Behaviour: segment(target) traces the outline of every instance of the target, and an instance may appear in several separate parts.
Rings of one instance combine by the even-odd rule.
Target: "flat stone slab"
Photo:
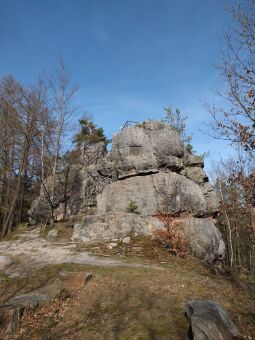
[[[9,300],[4,304],[0,305],[0,328],[4,329],[4,332],[11,333],[15,332],[21,321],[26,311],[30,310],[34,310],[40,307],[44,304],[49,302],[60,294],[64,290],[72,291],[84,288],[88,281],[90,281],[93,275],[87,272],[73,272],[63,271],[59,273],[59,277],[52,283],[41,288],[34,292],[27,294],[17,296]]]
[[[225,340],[240,339],[242,338],[233,322],[231,320],[227,312],[219,305],[211,301],[203,300],[197,300],[199,301],[190,302],[186,305],[185,309],[185,313],[190,325],[189,331],[188,335],[190,340]]]
[[[4,304],[0,305],[0,328],[4,328],[8,332],[14,332],[17,328],[26,310],[33,310],[37,308],[43,304],[49,302],[49,297],[44,294],[37,294],[31,293],[33,294],[26,294],[15,297],[9,300]]]

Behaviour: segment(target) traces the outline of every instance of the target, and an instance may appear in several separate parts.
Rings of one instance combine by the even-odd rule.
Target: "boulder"
[[[115,238],[119,239],[127,237],[127,235],[152,235],[154,229],[160,229],[164,228],[164,224],[156,218],[152,217],[147,217],[143,218],[137,214],[131,213],[114,213],[116,214],[94,215],[89,215],[85,216],[82,224],[75,224],[72,239],[75,241],[81,241],[85,242],[111,240]]]
[[[44,294],[36,294],[33,293],[17,296],[9,300],[4,304],[0,306],[0,328],[1,328],[8,332],[14,332],[17,328],[26,310],[33,310],[37,308],[50,300],[48,296]]]
[[[181,141],[179,134],[169,125],[159,121],[147,121],[122,130],[117,134],[113,136],[112,145],[112,156],[119,168],[128,171],[132,169],[145,170],[152,168],[159,168],[162,158],[166,158],[172,156],[180,158],[184,155],[184,147]]]
[[[206,214],[206,204],[201,190],[198,185],[185,177],[172,172],[159,172],[161,173],[142,176],[131,177],[120,181],[114,182],[106,186],[102,193],[97,196],[97,201],[98,213],[102,214],[119,212],[123,212],[127,211],[130,202],[134,202],[138,207],[137,211],[143,216],[153,215],[159,212],[166,212],[180,215],[181,213],[188,212],[195,216],[202,216]]]
[[[190,302],[186,304],[185,310],[185,314],[190,324],[188,335],[190,340],[223,340],[242,339],[236,327],[230,318],[227,312],[219,305],[211,301],[200,300],[198,301]]]
[[[215,225],[213,219],[201,218],[192,218],[183,219],[182,228],[184,237],[189,243],[189,247],[192,254],[199,258],[204,259],[205,261],[210,263],[216,260],[223,260],[225,253],[225,245],[221,234],[218,229]]]

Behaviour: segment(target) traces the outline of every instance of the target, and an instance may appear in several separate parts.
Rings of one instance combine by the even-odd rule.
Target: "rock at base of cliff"
[[[182,226],[184,237],[189,243],[189,247],[193,255],[199,258],[203,259],[207,262],[211,263],[216,260],[221,260],[224,258],[225,250],[225,245],[220,232],[214,223],[213,219],[201,218],[188,218],[183,221]]]
[[[138,235],[152,235],[154,229],[160,229],[164,228],[164,224],[157,219],[153,217],[148,217],[144,218],[134,213],[114,213],[116,214],[100,215],[87,215],[81,224],[75,224],[72,239],[75,241],[81,241],[85,242],[94,241],[99,241],[110,240],[114,238],[124,238],[131,234],[135,236]]]

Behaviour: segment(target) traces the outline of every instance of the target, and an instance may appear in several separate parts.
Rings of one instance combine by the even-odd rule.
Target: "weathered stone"
[[[207,214],[210,215],[215,215],[218,213],[219,207],[219,199],[210,183],[205,183],[199,187],[201,188],[201,189],[205,199],[206,205]]]
[[[179,134],[169,125],[158,121],[148,121],[143,123],[135,125],[123,130],[117,134],[113,136],[112,149],[112,155],[118,166],[118,168],[122,168],[126,171],[133,169],[137,169],[141,170],[144,169],[157,168],[162,161],[162,158],[170,156],[178,157],[182,157],[184,153],[184,148],[181,142]]]
[[[58,236],[58,230],[57,229],[53,229],[49,231],[46,236],[46,239],[49,239],[54,238]]]
[[[73,238],[85,242],[111,239],[115,237],[126,237],[130,232],[145,235],[151,234],[148,230],[148,217],[162,212],[175,216],[184,216],[199,217],[199,220],[192,219],[184,225],[187,237],[191,241],[193,253],[197,256],[212,261],[224,253],[224,245],[219,232],[212,222],[201,218],[216,217],[219,205],[217,197],[212,187],[208,182],[208,178],[203,169],[204,163],[201,157],[187,152],[176,130],[169,125],[161,121],[147,121],[123,129],[113,136],[111,152],[107,153],[104,143],[92,146],[89,150],[83,150],[81,156],[83,160],[80,165],[71,165],[59,173],[56,180],[56,187],[54,200],[55,208],[55,220],[83,212],[90,215],[85,217],[84,222],[74,225],[74,231]],[[30,213],[31,222],[39,221],[49,216],[49,206],[42,186],[39,197],[33,202]],[[44,184],[49,190],[52,185],[52,178],[48,177]],[[94,209],[98,215],[92,217],[88,209]]]
[[[173,171],[180,172],[184,167],[183,161],[182,158],[170,155],[166,156],[167,155],[159,155],[157,156],[158,166],[161,168],[165,168],[169,169]]]
[[[0,327],[5,329],[6,332],[14,332],[17,328],[24,314],[25,310],[33,310],[37,308],[41,305],[49,301],[49,296],[42,294],[27,294],[23,295],[17,296],[8,301],[4,304],[0,306]]]
[[[202,193],[198,185],[185,177],[177,174],[169,172],[170,173],[161,173],[144,176],[136,176],[112,183],[106,186],[102,193],[98,195],[97,200],[98,210],[99,214],[119,212],[123,212],[127,211],[130,202],[134,202],[138,208],[138,212],[143,216],[153,215],[159,212],[166,212],[174,214],[180,214],[184,212],[189,212],[196,216],[202,216],[206,214],[206,204]]]
[[[122,239],[122,243],[127,244],[129,244],[131,240],[131,238],[130,237],[126,237]]]
[[[136,214],[130,213],[114,213],[116,214],[96,215],[91,215],[85,216],[82,224],[75,224],[74,229],[72,240],[77,241],[81,241],[85,242],[105,240],[110,240],[114,238],[120,239],[125,237],[130,234],[135,235],[152,235],[154,229],[160,229],[164,228],[164,224],[156,218],[152,217],[147,217],[143,218]]]
[[[202,167],[203,169],[204,165],[204,161],[202,157],[198,155],[194,155],[190,154],[186,153],[188,154],[185,154],[183,161],[185,166],[193,166]]]
[[[0,255],[0,270],[4,270],[10,266],[13,262],[8,256]]]
[[[188,218],[183,220],[182,227],[184,237],[189,243],[189,247],[193,255],[199,258],[203,259],[207,262],[212,262],[216,260],[221,260],[224,258],[225,250],[225,245],[220,232],[215,226],[213,220],[204,218]]]
[[[188,320],[190,324],[188,335],[190,340],[223,340],[242,339],[236,327],[230,318],[227,312],[219,305],[211,301],[200,300],[198,301],[190,302],[186,305],[185,309],[185,313]]]
[[[187,167],[180,173],[185,176],[191,180],[196,183],[201,184],[205,182],[208,182],[208,178],[204,170],[200,167]]]

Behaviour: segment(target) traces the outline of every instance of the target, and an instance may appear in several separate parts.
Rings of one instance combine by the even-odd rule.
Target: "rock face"
[[[212,340],[219,339],[224,340],[241,339],[241,338],[236,327],[231,320],[227,312],[219,305],[213,302],[209,301],[195,301],[187,304],[185,309],[185,313],[188,320],[190,324],[189,335],[189,339],[196,340]]]
[[[217,215],[218,207],[218,200],[203,168],[204,164],[201,157],[188,153],[181,141],[178,133],[169,125],[159,121],[147,121],[123,129],[113,136],[111,153],[105,154],[105,150],[102,145],[94,148],[96,155],[93,163],[93,154],[89,153],[89,160],[85,166],[70,166],[67,184],[64,189],[69,188],[67,192],[59,189],[56,213],[58,218],[76,213],[90,207],[97,207],[97,215],[85,217],[84,222],[74,228],[74,239],[90,240],[110,238],[119,233],[123,236],[130,231],[145,234],[152,234],[152,229],[146,221],[148,217],[159,213],[165,213],[177,217],[187,217],[183,227],[184,236],[190,241],[192,254],[211,261],[224,256],[224,244],[220,233],[212,220],[207,219]],[[45,200],[41,191],[40,197],[33,203],[30,214],[33,220],[37,220],[41,213],[45,214]],[[63,180],[58,183],[63,183],[65,174],[60,174]],[[138,214],[127,214],[134,212]]]
[[[130,202],[135,202],[138,208],[138,212],[143,216],[153,215],[159,212],[165,212],[177,215],[186,212],[190,213],[195,216],[202,216],[206,215],[206,203],[202,193],[198,185],[185,177],[181,175],[171,172],[160,172],[160,173],[143,176],[136,176],[112,183],[106,186],[102,193],[98,195],[97,199],[98,207],[98,212],[101,214],[117,212],[125,212]]]
[[[74,224],[73,241],[80,240],[85,242],[94,241],[99,241],[110,240],[116,238],[122,238],[126,236],[131,234],[135,236],[138,235],[151,235],[154,229],[161,229],[165,226],[157,219],[149,216],[143,218],[137,214],[131,213],[114,213],[116,214],[96,215],[89,215],[85,216],[82,224]]]

